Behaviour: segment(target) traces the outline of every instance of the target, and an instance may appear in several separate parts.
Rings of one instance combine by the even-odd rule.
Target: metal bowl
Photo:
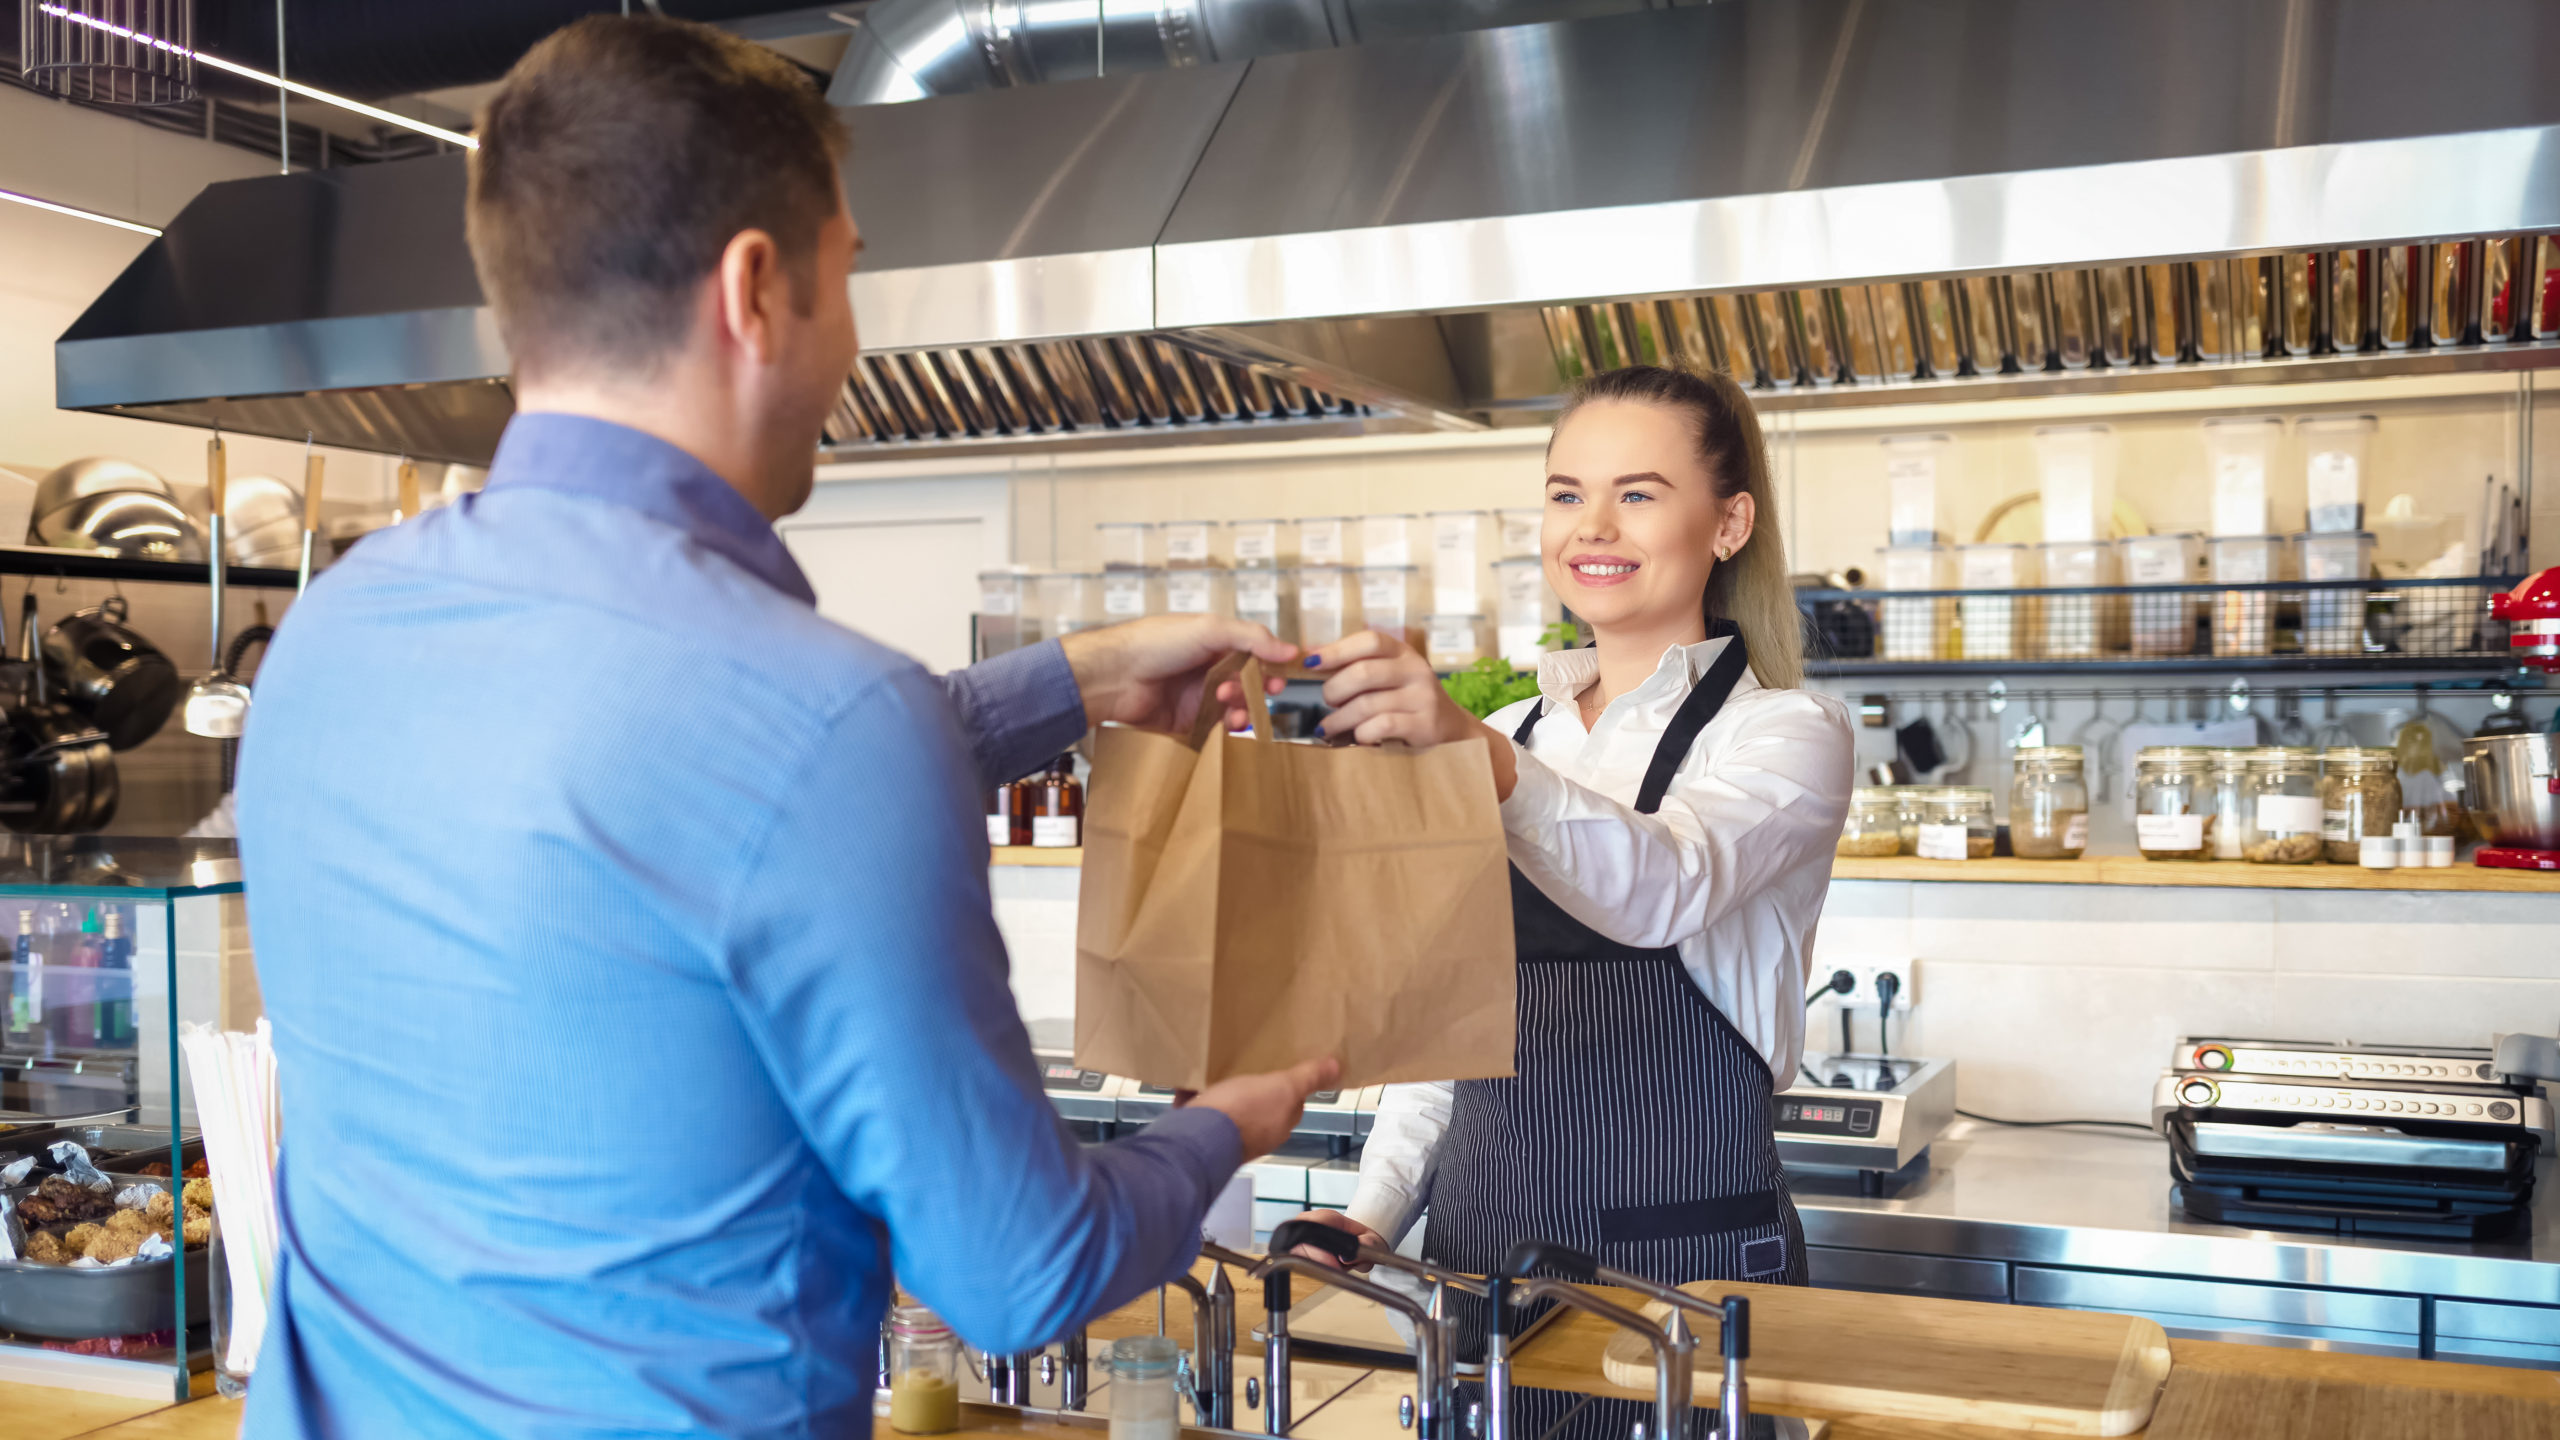
[[[195,520],[170,496],[149,491],[123,490],[88,494],[51,513],[39,512],[30,535],[35,544],[58,548],[102,551],[123,557],[201,563],[207,558]]]
[[[243,475],[230,478],[225,505],[225,553],[230,562],[237,565],[290,567],[298,563],[303,525],[301,490],[277,478],[263,475]]]
[[[2507,848],[2560,851],[2560,734],[2545,731],[2470,738],[2464,741],[2465,804],[2487,844]]]
[[[76,501],[107,493],[130,491],[155,493],[174,501],[177,493],[164,478],[140,464],[114,457],[90,457],[66,463],[50,472],[40,481],[31,512],[39,519],[70,507]]]

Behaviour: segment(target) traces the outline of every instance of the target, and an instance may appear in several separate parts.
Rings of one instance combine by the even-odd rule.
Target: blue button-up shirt
[[[769,524],[733,489],[680,449],[605,422],[538,413],[513,420],[482,494],[366,540],[296,604],[261,671],[239,779],[240,832],[261,983],[280,1052],[284,1118],[282,1303],[248,1403],[247,1435],[863,1435],[869,1430],[876,1336],[892,1273],[978,1347],[1009,1352],[1047,1342],[1188,1264],[1207,1203],[1240,1161],[1235,1127],[1215,1112],[1176,1111],[1138,1137],[1088,1151],[1065,1132],[1042,1095],[990,909],[980,795],[1069,746],[1085,725],[1074,681],[1054,644],[935,679],[910,660],[816,615],[809,586]]]

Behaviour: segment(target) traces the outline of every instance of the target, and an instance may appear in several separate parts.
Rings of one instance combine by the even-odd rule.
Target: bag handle
[[[1225,711],[1215,698],[1218,688],[1228,679],[1238,679],[1253,734],[1259,740],[1269,742],[1275,737],[1264,692],[1265,680],[1259,661],[1247,651],[1235,651],[1211,665],[1204,677],[1201,696],[1189,741],[1192,748],[1199,750],[1220,727]]]

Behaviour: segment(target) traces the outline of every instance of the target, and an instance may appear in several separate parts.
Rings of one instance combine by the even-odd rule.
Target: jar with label
[[[2248,846],[2257,842],[2254,802],[2248,772],[2249,762],[2254,750],[2247,748],[2212,749],[2208,832],[2211,859],[2241,861]]]
[[[1498,553],[1501,558],[1536,557],[1541,554],[1541,535],[1544,519],[1543,508],[1504,508],[1496,511],[1498,535]]]
[[[1209,521],[1172,521],[1159,524],[1158,533],[1163,565],[1167,568],[1198,567],[1212,564],[1212,538],[1217,526]]]
[[[1156,526],[1150,522],[1122,521],[1103,521],[1095,526],[1102,562],[1106,568],[1146,569],[1155,565],[1158,541]]]
[[[996,787],[987,793],[985,809],[987,840],[991,849],[1032,844],[1029,811],[1023,802],[1018,783],[1009,783]]]
[[[1429,663],[1436,670],[1456,670],[1473,664],[1485,657],[1484,624],[1481,616],[1474,614],[1433,614],[1426,621],[1426,651]]]
[[[1149,1335],[1119,1339],[1111,1343],[1109,1440],[1177,1440],[1180,1432],[1175,1374],[1178,1349],[1170,1337]]]
[[[1109,624],[1165,612],[1163,583],[1157,571],[1139,568],[1110,568],[1103,572],[1101,584],[1103,622]]]
[[[1346,539],[1346,531],[1359,523],[1348,516],[1305,517],[1295,522],[1297,559],[1304,566],[1336,566],[1357,562]]]
[[[1277,638],[1295,643],[1296,587],[1284,583],[1285,572],[1271,567],[1253,567],[1232,572],[1235,613],[1239,619],[1264,626]]]
[[[1357,571],[1334,565],[1304,565],[1295,571],[1298,618],[1296,643],[1307,649],[1324,646],[1361,627]]]
[[[1015,788],[1025,792],[1030,844],[1036,848],[1075,848],[1081,845],[1082,787],[1075,777],[1072,755],[1060,755],[1040,774],[1017,782]]]
[[[2388,748],[2336,747],[2323,752],[2321,784],[2323,859],[2336,864],[2360,864],[2362,839],[2369,836],[2390,836],[2402,802],[2396,752]]]
[[[1162,579],[1166,613],[1178,615],[1230,615],[1233,611],[1233,594],[1229,571],[1195,567],[1165,570]]]
[[[2244,849],[2243,858],[2253,864],[2308,864],[2321,859],[2323,818],[2318,767],[2315,751],[2298,747],[2266,747],[2251,753],[2248,778],[2257,837]]]
[[[2079,746],[2021,747],[2015,754],[2009,818],[2013,854],[2021,858],[2077,858],[2086,850],[2088,830],[2088,795],[2083,772],[2083,753]]]
[[[1234,569],[1274,567],[1282,563],[1282,522],[1275,519],[1244,519],[1227,522],[1225,527],[1226,547],[1225,561]]]
[[[1835,849],[1835,855],[1853,857],[1891,857],[1901,853],[1901,803],[1895,786],[1862,786],[1853,789],[1849,814]]]
[[[1411,513],[1369,515],[1360,519],[1361,549],[1359,559],[1364,566],[1419,566],[1430,554],[1432,539],[1423,515]]]
[[[959,1418],[959,1342],[953,1333],[927,1306],[902,1304],[893,1308],[887,1323],[889,1346],[890,1429],[909,1435],[941,1435],[957,1429]]]
[[[1996,836],[1991,790],[1978,787],[1936,787],[1925,803],[1918,828],[1917,852],[1921,858],[1962,860],[1988,858],[1994,851]]]
[[[1918,831],[1928,799],[1941,787],[1908,785],[1892,787],[1897,806],[1898,830],[1902,854],[1916,856],[1918,852]]]
[[[1421,648],[1420,567],[1408,564],[1371,564],[1358,569],[1359,601],[1366,628],[1390,636],[1416,648]]]
[[[2197,860],[2206,858],[2212,818],[2209,812],[2209,769],[2211,750],[2198,746],[2159,746],[2142,748],[2136,756],[2136,846],[2148,860]]]

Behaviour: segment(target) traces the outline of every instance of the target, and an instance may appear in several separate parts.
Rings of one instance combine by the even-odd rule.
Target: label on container
[[[1269,564],[1275,561],[1277,556],[1276,524],[1237,525],[1231,529],[1233,557],[1238,564]]]
[[[2205,817],[2197,814],[2177,815],[2142,814],[2136,817],[2137,845],[2143,851],[2194,851],[2202,848]]]
[[[2323,830],[2324,818],[2319,798],[2312,796],[2259,795],[2255,801],[2256,824],[2261,834],[2282,835],[2315,833]]]
[[[1168,612],[1176,614],[1208,614],[1211,607],[1211,578],[1206,572],[1172,572],[1165,577]]]
[[[1339,570],[1309,570],[1300,572],[1299,587],[1299,601],[1302,611],[1339,612],[1343,607],[1344,586]]]
[[[1427,623],[1427,649],[1433,657],[1448,657],[1457,663],[1471,663],[1478,653],[1477,626],[1472,618],[1451,618],[1435,617]]]
[[[1939,588],[1938,552],[1927,550],[1888,550],[1884,557],[1885,588],[1891,590],[1925,590]]]
[[[1015,588],[1007,586],[984,588],[981,592],[981,614],[987,616],[1013,616],[1019,612],[1019,595]]]
[[[1965,860],[1969,856],[1968,827],[1962,824],[1921,823],[1917,828],[1917,854],[1922,858],[1949,860]]]
[[[1132,577],[1125,580],[1107,577],[1104,585],[1103,608],[1106,615],[1123,619],[1145,615],[1145,582],[1143,577]]]
[[[2352,812],[2345,808],[2331,808],[2323,810],[2321,831],[2324,841],[2341,843],[2362,838],[2351,828]]]
[[[988,844],[993,848],[1002,848],[1011,845],[1010,823],[1008,817],[1003,815],[990,814],[985,817]]]
[[[1542,513],[1537,511],[1506,511],[1499,514],[1501,553],[1505,556],[1534,556],[1540,553]]]
[[[2192,578],[2185,569],[2183,545],[2174,540],[2163,543],[2137,543],[2126,546],[2128,584],[2184,584]]]
[[[1237,605],[1240,611],[1269,611],[1277,609],[1279,602],[1279,575],[1275,569],[1250,572],[1238,572],[1234,578]]]
[[[1343,558],[1343,523],[1339,518],[1299,521],[1299,552],[1302,563],[1313,565],[1339,565]]]
[[[1210,556],[1210,526],[1205,522],[1173,522],[1162,526],[1167,563],[1206,563]]]
[[[2362,537],[2353,533],[2334,537],[2313,536],[2304,538],[2301,548],[2303,579],[2307,581],[2351,581],[2364,579]],[[2314,604],[2325,599],[2333,604],[2352,599],[2360,615],[2364,599],[2353,590],[2305,597]]]
[[[1544,599],[1544,578],[1541,566],[1532,564],[1506,564],[1496,569],[1499,599],[1506,613],[1530,614],[1540,610]]]
[[[2352,515],[2360,501],[2360,478],[2357,457],[2351,452],[2327,451],[2310,454],[2306,468],[2307,507],[2314,516],[2342,511]]]
[[[2066,824],[2063,837],[2063,848],[2070,850],[2082,850],[2086,848],[2088,836],[2088,818],[2085,812],[2071,814]]]
[[[1032,821],[1032,845],[1039,848],[1072,848],[1080,845],[1080,816],[1035,816]]]
[[[2019,588],[2021,552],[2003,547],[1967,547],[1961,554],[1962,585],[1969,589],[1992,589]]]
[[[2216,458],[2212,501],[2213,533],[2218,536],[2253,536],[2266,534],[2271,529],[2264,461],[2258,454],[2226,454]]]
[[[1939,529],[1936,485],[1937,467],[1934,453],[1888,453],[1885,467],[1889,490],[1889,539],[1895,543],[1929,544],[1935,540]]]
[[[1407,581],[1401,573],[1364,574],[1359,585],[1363,607],[1375,615],[1381,613],[1400,615],[1406,604]]]

